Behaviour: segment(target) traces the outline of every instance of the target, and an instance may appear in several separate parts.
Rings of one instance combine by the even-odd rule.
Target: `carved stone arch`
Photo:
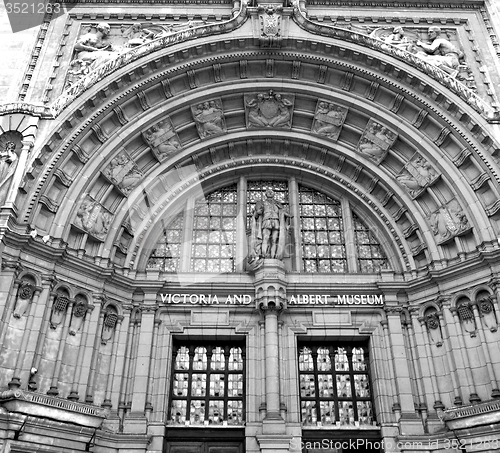
[[[484,284],[476,287],[472,289],[471,298],[471,300],[476,301],[478,298],[483,297],[495,297],[495,293],[494,292],[488,285]]]
[[[42,283],[42,279],[41,275],[37,272],[30,269],[23,269],[19,274],[17,278],[20,281],[27,281],[37,287],[41,287]]]
[[[419,317],[423,317],[431,312],[440,312],[440,309],[435,302],[426,302],[419,307]]]

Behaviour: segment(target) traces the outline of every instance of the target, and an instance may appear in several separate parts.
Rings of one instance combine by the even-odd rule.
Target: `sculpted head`
[[[434,26],[432,26],[428,28],[428,38],[432,40],[437,38],[441,33],[441,31],[440,27]]]

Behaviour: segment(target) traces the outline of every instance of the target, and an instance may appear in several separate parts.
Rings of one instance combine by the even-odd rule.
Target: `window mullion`
[[[194,218],[194,213],[195,201],[193,197],[190,197],[187,202],[185,211],[184,222],[184,227],[182,236],[183,238],[181,246],[180,266],[179,267],[181,272],[189,272],[190,268],[191,256],[192,251],[191,250],[193,236]]]
[[[235,252],[236,258],[235,268],[236,272],[244,272],[244,259],[248,252],[245,248],[246,240],[246,217],[247,187],[247,180],[243,175],[239,180],[237,188],[237,206],[236,229],[236,248]]]
[[[357,253],[356,249],[355,240],[354,224],[349,202],[344,197],[341,201],[344,235],[346,247],[348,270],[350,272],[358,272]]]
[[[303,257],[302,248],[302,239],[301,234],[299,196],[298,184],[295,177],[291,177],[289,181],[289,204],[290,210],[294,241],[294,249],[293,271],[299,272],[303,270],[302,257]]]

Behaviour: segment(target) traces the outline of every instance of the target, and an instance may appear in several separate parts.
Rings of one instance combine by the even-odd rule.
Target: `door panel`
[[[204,453],[203,448],[205,443],[201,442],[169,442],[167,446],[167,453]]]

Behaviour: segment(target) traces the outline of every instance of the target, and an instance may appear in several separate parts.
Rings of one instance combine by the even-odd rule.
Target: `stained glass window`
[[[171,399],[169,419],[171,424],[176,425],[188,426],[242,425],[244,420],[244,349],[240,345],[205,344],[175,345],[173,355],[173,365]]]
[[[340,202],[309,188],[299,186],[299,200],[303,261],[303,268],[305,272],[338,273],[343,273],[347,271],[347,264],[343,225]]]
[[[235,240],[236,230],[237,196],[236,184],[223,189],[213,192],[202,199],[197,201],[194,212],[194,218],[192,248],[191,271],[200,272],[235,272]]]
[[[371,392],[368,355],[366,346],[353,345],[317,344],[308,344],[299,348],[298,362],[299,366],[300,392],[302,419],[303,426],[331,426],[342,427],[366,425],[372,425],[374,421],[372,397]]]
[[[384,269],[388,269],[388,260],[379,243],[367,226],[361,221],[357,215],[353,211],[353,219],[355,236],[355,240],[357,255],[359,271],[365,273],[377,273]]]
[[[184,213],[181,212],[164,228],[162,236],[156,246],[147,263],[147,269],[157,269],[164,272],[176,272],[179,267],[179,261],[181,253],[181,248],[183,228]]]

